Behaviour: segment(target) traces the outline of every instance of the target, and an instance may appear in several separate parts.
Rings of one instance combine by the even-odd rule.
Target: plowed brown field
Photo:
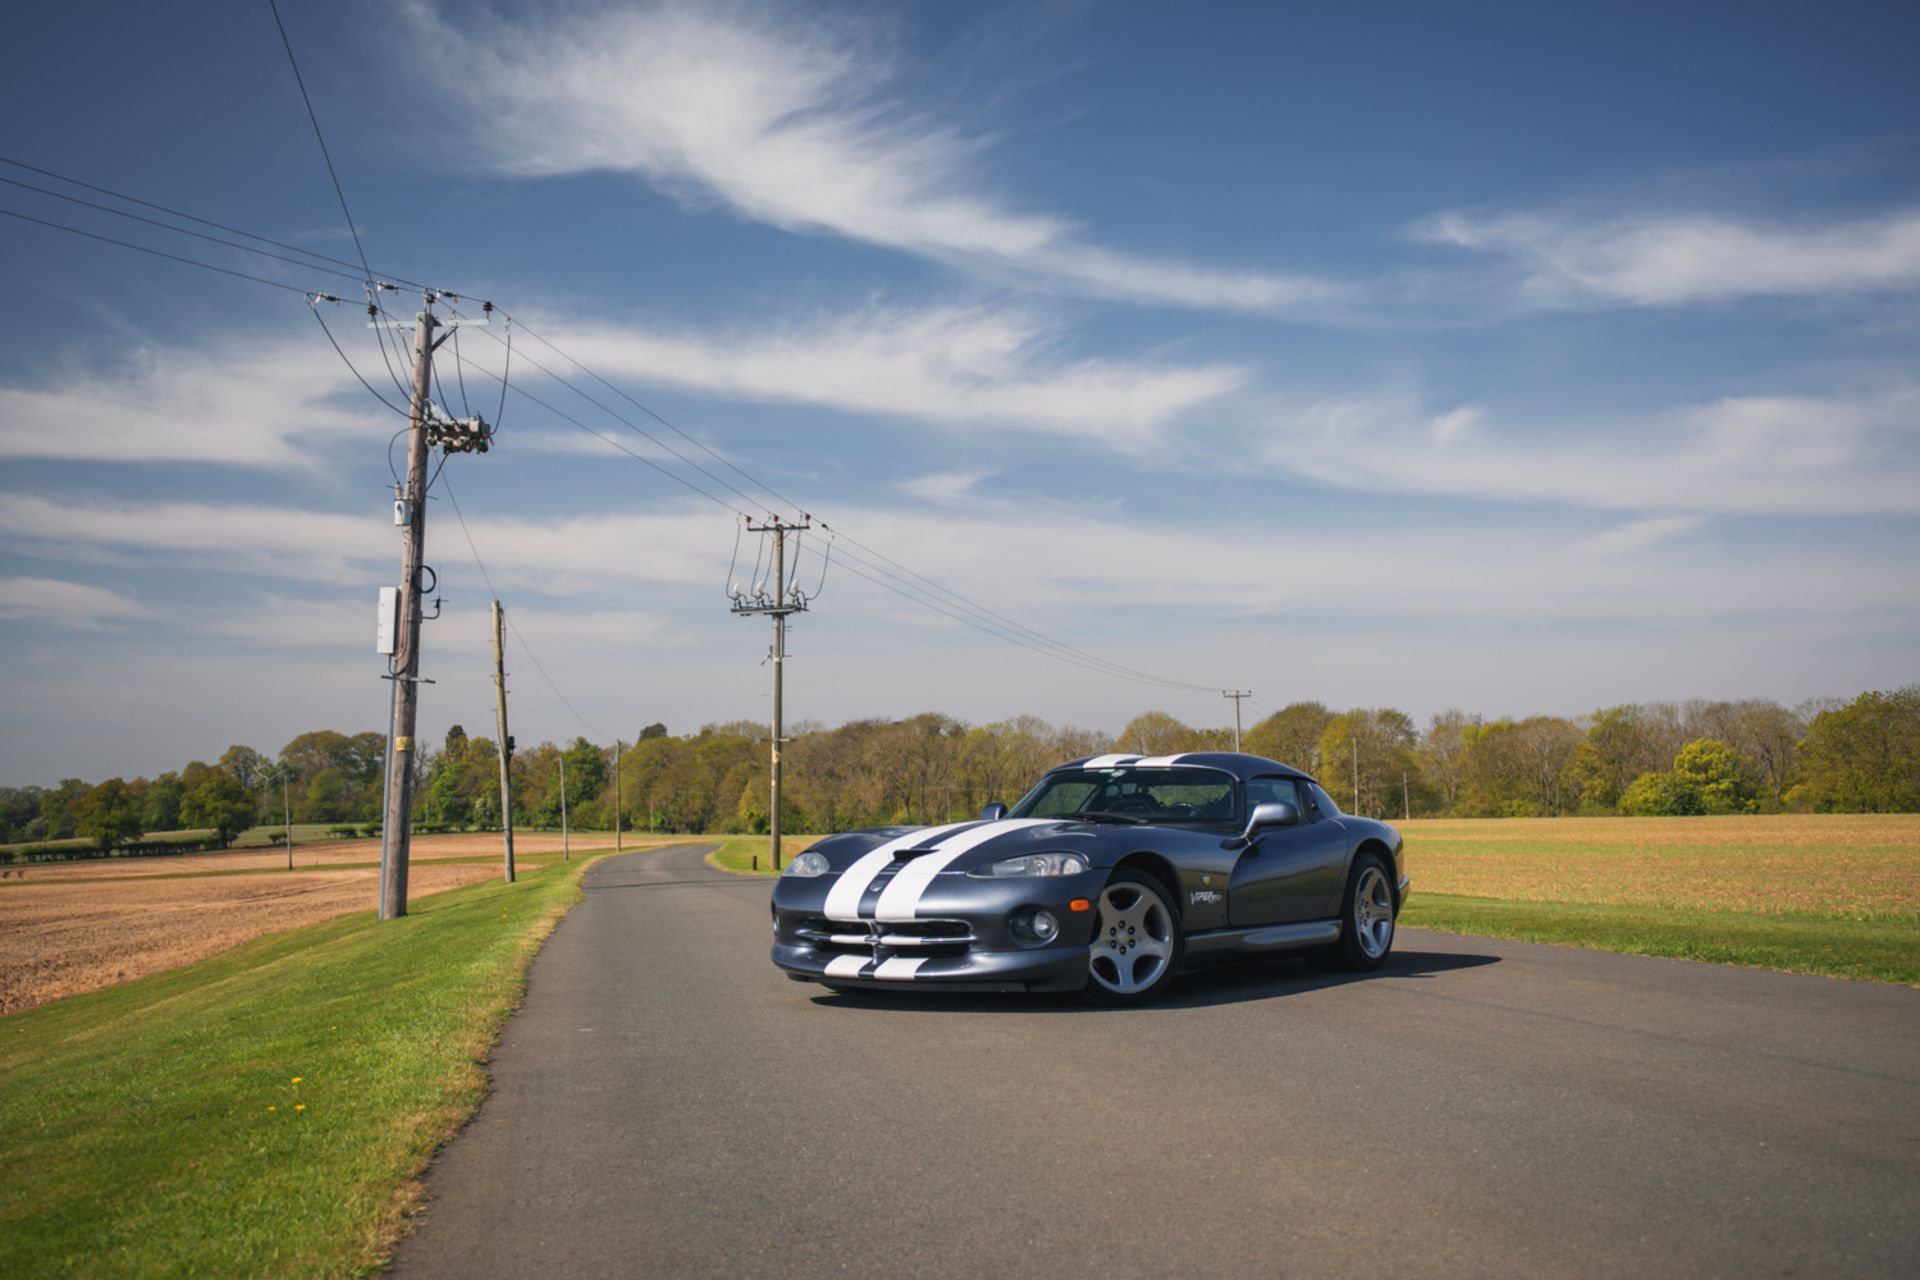
[[[250,850],[165,857],[114,859],[16,868],[0,889],[0,1015],[199,960],[266,934],[293,929],[351,912],[377,909],[378,867],[380,852],[378,839],[295,846],[296,871],[285,871],[285,850]],[[500,840],[496,834],[417,837],[413,842],[408,897],[415,898],[498,876]],[[535,874],[558,858],[561,837],[532,832],[515,837],[521,875]],[[606,833],[590,833],[571,842],[575,852],[610,844]],[[648,838],[627,837],[626,845],[642,848]],[[449,862],[456,858],[486,858],[476,862]]]

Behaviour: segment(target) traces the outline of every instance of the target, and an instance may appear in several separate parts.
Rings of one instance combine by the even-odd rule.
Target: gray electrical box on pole
[[[803,515],[801,524],[790,524],[776,517],[761,525],[747,524],[748,531],[773,534],[774,592],[770,598],[757,584],[754,596],[735,590],[732,611],[739,615],[771,614],[774,624],[771,657],[773,672],[770,777],[770,847],[772,868],[781,870],[782,802],[783,690],[786,617],[807,610],[807,599],[786,581],[785,533],[810,528],[810,517]]]

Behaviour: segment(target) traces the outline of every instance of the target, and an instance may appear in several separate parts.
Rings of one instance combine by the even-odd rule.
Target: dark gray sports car
[[[1276,761],[1238,753],[1192,753],[1158,757],[1110,754],[1073,761],[1051,770],[1012,810],[989,804],[978,821],[925,828],[885,828],[832,835],[792,860],[773,891],[774,963],[795,979],[835,988],[909,986],[950,990],[1082,991],[1099,1003],[1128,1003],[1153,998],[1181,969],[1214,958],[1304,950],[1337,967],[1370,971],[1385,961],[1408,884],[1400,835],[1386,823],[1343,814],[1312,778]]]

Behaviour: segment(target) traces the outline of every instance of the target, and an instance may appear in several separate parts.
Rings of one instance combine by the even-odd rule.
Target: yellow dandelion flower
[[[291,1078],[291,1082],[294,1084],[298,1084],[303,1081],[303,1077],[296,1076]]]
[[[303,1104],[296,1104],[294,1109],[297,1111],[302,1112],[306,1109]]]
[[[270,1112],[277,1112],[277,1107],[273,1105],[268,1105],[266,1109]]]

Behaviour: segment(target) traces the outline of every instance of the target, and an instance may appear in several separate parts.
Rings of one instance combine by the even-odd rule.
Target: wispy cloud
[[[363,397],[352,375],[316,333],[309,339],[264,343],[233,339],[198,349],[146,347],[115,368],[62,374],[41,385],[0,387],[0,457],[136,462],[175,461],[266,467],[300,466],[316,456],[302,442],[342,436],[368,438],[381,432],[383,410],[368,400],[364,409],[338,397],[350,389]]]
[[[1761,296],[1814,296],[1884,292],[1920,286],[1920,212],[1901,211],[1874,218],[1809,226],[1770,225],[1711,215],[1627,217],[1600,220],[1539,215],[1479,217],[1460,213],[1438,215],[1414,228],[1415,238],[1508,258],[1519,267],[1523,297],[1537,305],[1565,307],[1604,305],[1667,306]]]
[[[998,473],[990,469],[974,469],[931,473],[906,480],[897,487],[904,493],[920,500],[941,505],[957,505],[976,501],[978,497],[978,485]]]
[[[1645,550],[1657,544],[1694,531],[1706,523],[1705,516],[1663,516],[1630,521],[1582,540],[1577,546],[1592,555],[1605,556],[1627,555]]]
[[[39,621],[74,630],[94,631],[149,615],[149,610],[136,601],[108,589],[64,580],[35,577],[0,578],[0,619]]]
[[[738,398],[814,404],[864,413],[899,415],[953,424],[983,424],[1099,439],[1126,448],[1144,447],[1178,416],[1246,385],[1247,370],[1226,364],[1176,365],[1127,360],[1061,359],[1054,354],[1058,333],[1033,315],[981,308],[881,309],[768,329],[712,334],[666,333],[624,326],[558,330],[555,338],[579,358],[603,372]]]
[[[1371,492],[1422,494],[1686,514],[1911,514],[1920,511],[1920,386],[1903,386],[1875,396],[1734,396],[1633,419],[1594,419],[1548,423],[1498,421],[1477,405],[1436,414],[1407,391],[1312,401],[1279,416],[1266,458],[1273,467],[1334,486]]]
[[[691,203],[719,201],[746,217],[795,232],[832,234],[952,262],[1018,272],[1022,280],[1095,296],[1206,308],[1272,311],[1326,302],[1341,292],[1327,281],[1263,272],[1219,269],[1140,256],[1090,242],[1067,219],[1017,211],[979,188],[986,141],[936,121],[896,90],[897,67],[870,37],[815,15],[775,22],[771,11],[673,4],[524,23],[443,22],[434,7],[421,2],[411,9],[424,48],[438,61],[447,90],[470,102],[486,129],[475,141],[501,171],[538,177],[598,170],[631,173]]]

